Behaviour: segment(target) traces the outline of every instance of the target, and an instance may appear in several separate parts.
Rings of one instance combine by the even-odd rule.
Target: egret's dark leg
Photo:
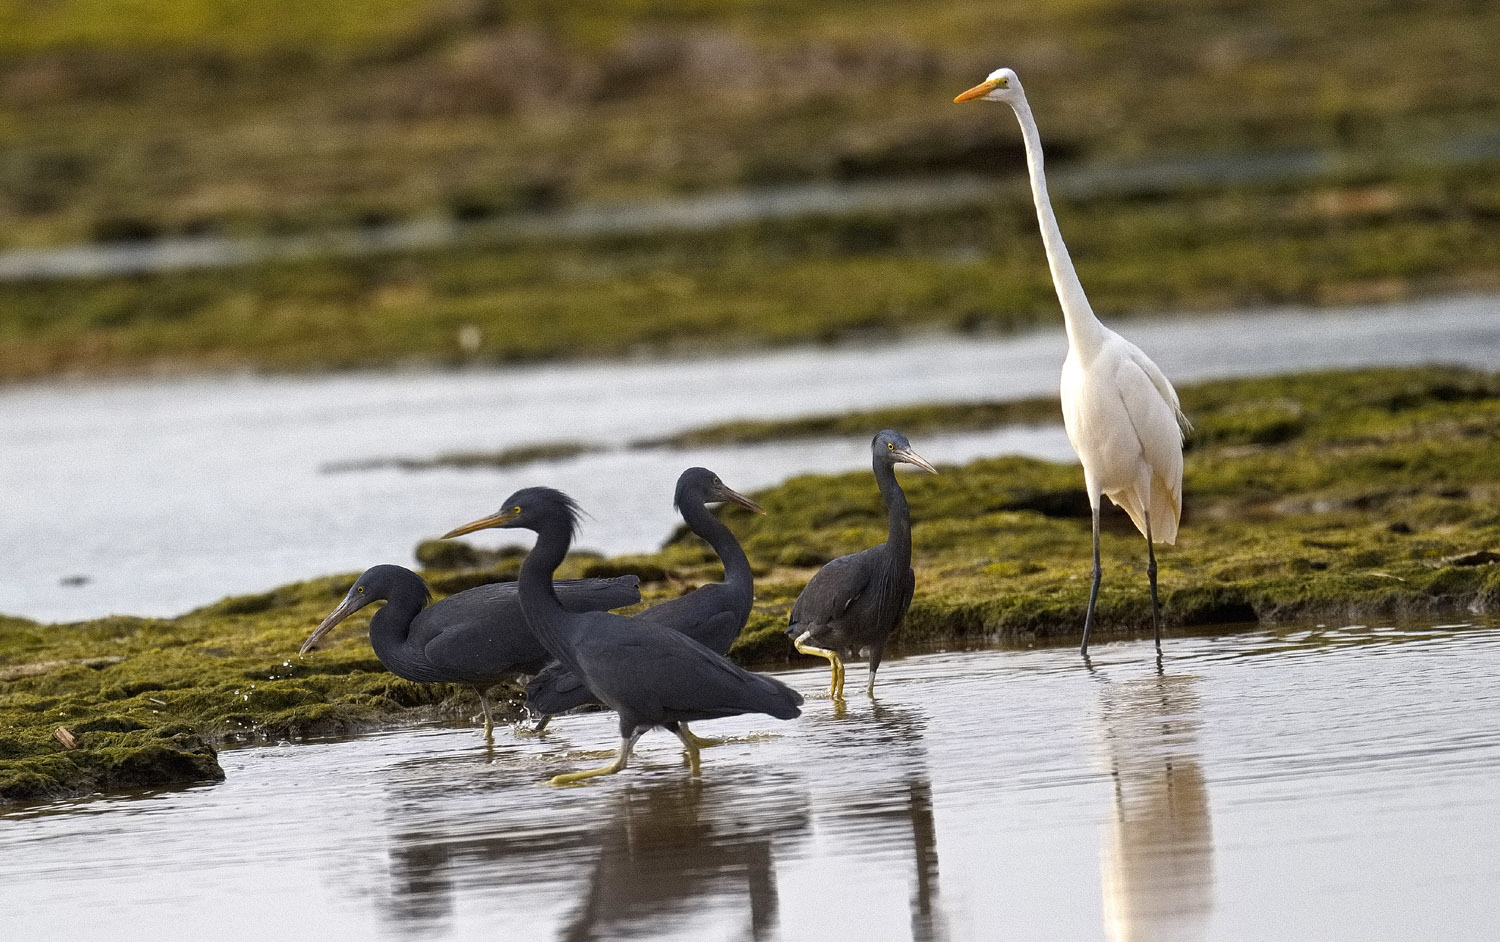
[[[678,724],[671,726],[672,730],[682,742],[688,756],[690,771],[693,776],[698,776],[701,771],[699,748],[704,741],[692,734],[685,724]]]
[[[591,778],[616,774],[624,769],[636,742],[645,730],[638,728],[629,735],[622,738],[621,745],[614,761],[603,767],[571,773],[560,774],[551,778],[550,783],[555,786],[570,785]]]
[[[1146,532],[1146,538],[1148,549],[1148,575],[1152,605],[1153,627],[1156,648],[1159,652],[1161,648],[1161,619],[1157,588],[1157,563],[1155,559],[1149,512],[1145,514]]]
[[[874,696],[875,680],[878,669],[882,660],[882,651],[877,648],[872,648],[870,652],[868,666],[868,677],[865,691],[868,697],[873,698]]]
[[[486,693],[486,691],[476,686],[474,689],[479,698],[485,721],[484,726],[484,731],[486,742],[493,742],[493,721],[491,712]]]
[[[807,642],[812,633],[808,631],[803,633],[794,640],[794,648],[801,653],[823,658],[830,662],[832,676],[830,690],[830,697],[836,700],[843,700],[843,693],[845,669],[842,660],[836,651],[830,649],[818,647]]]
[[[1081,652],[1087,655],[1088,640],[1092,625],[1096,601],[1101,581],[1102,573],[1100,558],[1100,524],[1101,514],[1099,502],[1094,500],[1092,510],[1093,564],[1091,589],[1086,614],[1081,647]]]

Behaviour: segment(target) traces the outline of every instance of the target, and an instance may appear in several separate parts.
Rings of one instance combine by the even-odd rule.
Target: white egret
[[[1061,403],[1067,435],[1081,462],[1092,511],[1093,551],[1092,585],[1084,624],[1082,650],[1085,655],[1102,573],[1099,551],[1101,494],[1125,510],[1147,541],[1153,625],[1158,650],[1160,646],[1160,616],[1153,542],[1175,543],[1181,510],[1183,436],[1191,429],[1168,378],[1140,349],[1102,324],[1094,314],[1064,244],[1047,191],[1039,133],[1019,79],[1011,69],[1003,68],[992,72],[984,82],[955,97],[955,103],[979,99],[1008,103],[1020,122],[1038,221],[1053,282],[1063,312],[1069,348],[1061,374]]]

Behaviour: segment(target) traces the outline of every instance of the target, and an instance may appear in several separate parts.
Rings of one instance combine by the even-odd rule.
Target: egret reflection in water
[[[1115,681],[1100,673],[1099,714],[1102,727],[1103,758],[1114,783],[1114,808],[1102,854],[1105,932],[1112,942],[1142,939],[1159,940],[1201,940],[1206,934],[1214,900],[1214,851],[1208,794],[1196,739],[1199,705],[1194,674],[1164,674],[1160,664],[1151,676]]]

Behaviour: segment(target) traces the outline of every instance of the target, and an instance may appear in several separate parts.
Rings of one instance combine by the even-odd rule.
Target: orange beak
[[[961,103],[976,99],[981,98],[997,87],[999,81],[991,80],[980,84],[956,96],[954,100],[955,103]]]

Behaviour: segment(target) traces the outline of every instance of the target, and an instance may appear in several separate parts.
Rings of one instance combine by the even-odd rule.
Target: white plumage
[[[1147,540],[1154,629],[1160,645],[1160,621],[1153,542],[1175,543],[1181,511],[1183,459],[1181,442],[1190,427],[1171,382],[1139,348],[1102,324],[1093,313],[1064,244],[1047,193],[1039,134],[1023,90],[1013,70],[1001,69],[990,74],[986,81],[956,97],[957,102],[979,99],[999,101],[1011,105],[1021,125],[1036,210],[1051,273],[1064,317],[1070,347],[1061,375],[1060,396],[1067,435],[1082,464],[1093,515],[1094,566],[1092,587],[1085,620],[1082,647],[1085,654],[1101,576],[1099,560],[1100,497],[1105,495],[1124,509]]]

